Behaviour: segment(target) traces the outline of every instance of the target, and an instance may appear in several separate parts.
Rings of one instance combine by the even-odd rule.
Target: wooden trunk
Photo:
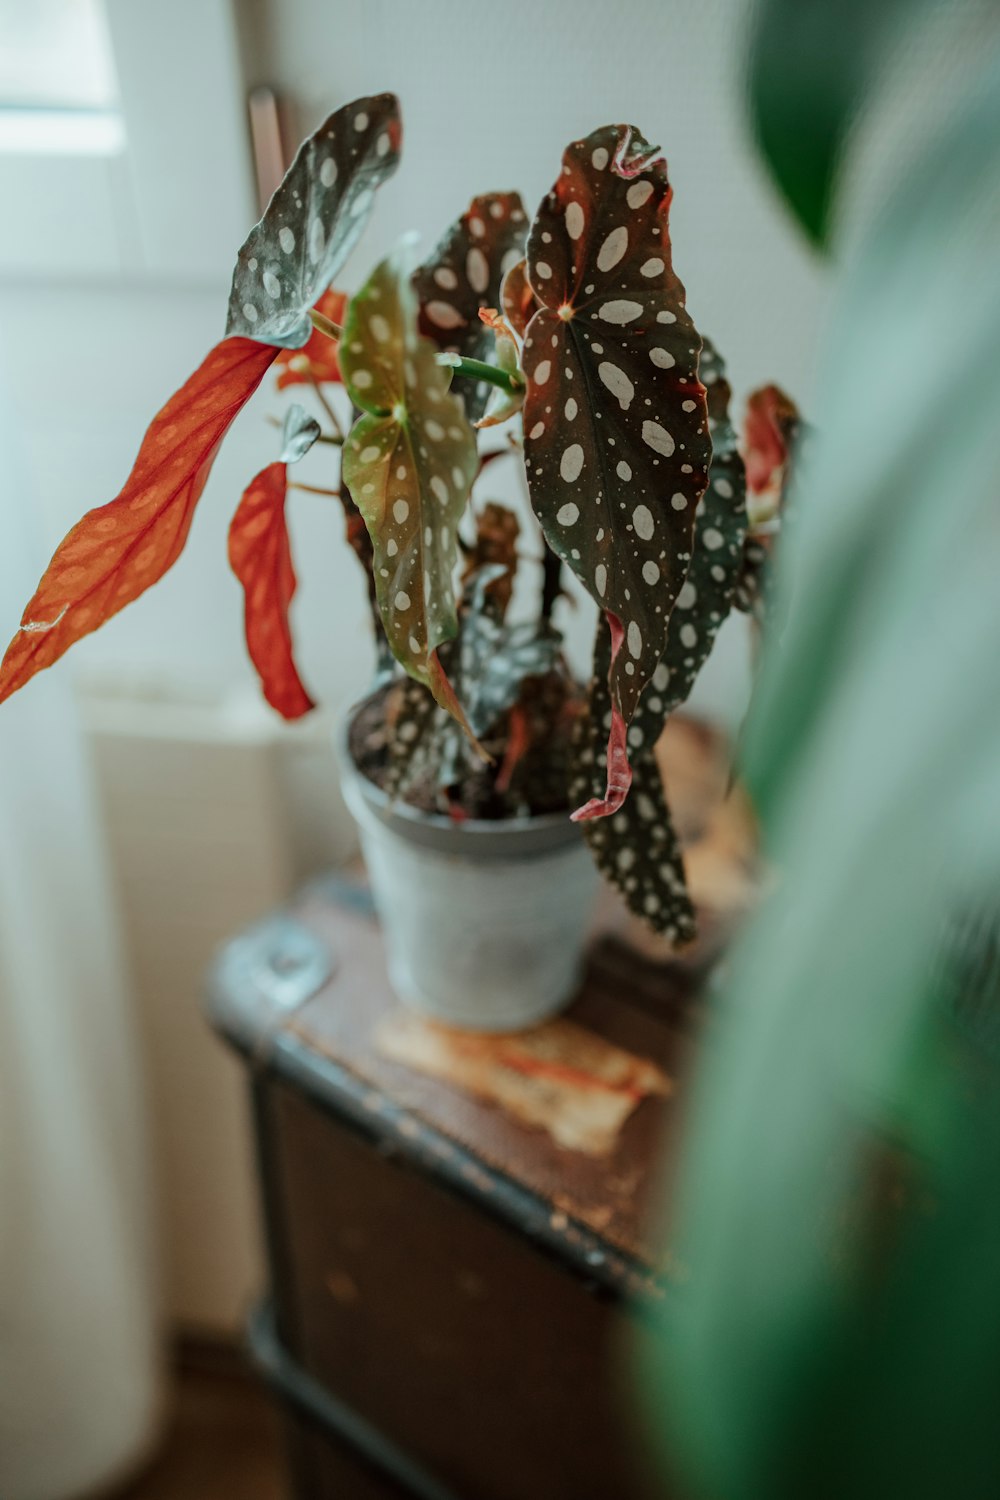
[[[326,883],[308,890],[289,911],[237,939],[220,955],[210,986],[212,1021],[248,1059],[271,1268],[271,1300],[252,1321],[251,1341],[259,1362],[287,1404],[297,1500],[387,1500],[407,1496],[459,1500],[639,1500],[665,1491],[648,1477],[643,1445],[632,1425],[629,1369],[650,1300],[672,1295],[669,1256],[655,1254],[647,1226],[650,1195],[664,1188],[678,1107],[678,1093],[642,1098],[603,1157],[559,1146],[547,1129],[524,1123],[498,1104],[392,1059],[378,1039],[398,1009],[386,978],[378,930],[359,889]],[[659,1066],[672,1081],[685,1071],[694,1025],[692,986],[682,970],[640,960],[612,938],[597,942],[571,1020],[588,1032]]]

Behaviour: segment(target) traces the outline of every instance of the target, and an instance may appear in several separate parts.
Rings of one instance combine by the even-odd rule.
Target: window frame
[[[101,116],[105,128],[96,127],[92,113],[42,111],[36,139],[15,145],[0,132],[0,200],[6,204],[6,233],[0,236],[0,274],[9,277],[113,277],[214,283],[229,273],[234,253],[256,216],[244,81],[233,0],[171,0],[169,7],[126,0],[105,0],[107,23],[119,89],[119,110]]]

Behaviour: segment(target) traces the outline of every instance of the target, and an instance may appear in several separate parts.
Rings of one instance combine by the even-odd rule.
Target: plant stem
[[[485,381],[503,390],[509,394],[515,394],[525,389],[525,383],[522,379],[486,362],[461,356],[453,353],[442,353],[437,356],[437,361],[440,365],[450,368],[457,374],[478,381]]]
[[[288,481],[288,488],[309,493],[314,494],[337,498],[341,498],[341,492],[338,490],[333,490],[296,481]]]
[[[344,436],[340,423],[332,406],[323,392],[320,383],[313,378],[312,383],[315,394],[333,427],[335,435],[342,441]]]
[[[343,336],[343,329],[338,325],[314,308],[310,310],[309,315],[314,327],[329,338],[339,341]]]

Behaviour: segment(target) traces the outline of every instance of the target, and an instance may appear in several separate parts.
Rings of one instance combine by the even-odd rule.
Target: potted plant
[[[565,1003],[575,983],[590,905],[590,852],[636,913],[678,945],[694,936],[694,915],[653,749],[666,719],[683,701],[733,605],[760,613],[770,542],[795,414],[774,387],[750,399],[751,483],[766,503],[748,534],[745,466],[729,416],[729,389],[718,353],[694,328],[671,259],[668,216],[672,192],[664,158],[630,126],[606,126],[566,148],[559,177],[530,224],[516,192],[477,197],[424,263],[411,270],[405,249],[381,262],[349,300],[332,285],[368,218],[374,192],[397,169],[402,133],[397,99],[381,94],[338,109],[308,138],[236,260],[225,336],[152,422],[121,494],[85,516],[58,547],[0,667],[0,702],[158,580],[180,554],[217,448],[234,418],[274,364],[279,386],[309,389],[320,418],[295,403],[287,411],[279,457],[252,480],[238,503],[229,535],[229,560],[244,589],[247,646],[269,704],[290,720],[314,707],[294,663],[289,611],[296,585],[285,518],[290,466],[318,441],[338,450],[347,539],[366,569],[380,664],[374,693],[347,722],[342,743],[346,793],[361,830],[397,987],[408,1002],[459,1025],[499,1028],[529,1024]],[[486,464],[478,434],[507,424],[545,547],[538,600],[525,618],[512,618],[510,596],[521,557],[517,519],[503,507],[469,500]],[[568,568],[600,608],[590,690],[572,681],[552,614]],[[349,423],[338,417],[332,383],[341,383],[351,406]]]

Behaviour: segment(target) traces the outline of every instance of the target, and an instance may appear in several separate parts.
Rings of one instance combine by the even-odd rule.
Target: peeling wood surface
[[[401,1008],[383,1019],[375,1034],[376,1047],[382,1056],[450,1084],[502,1110],[518,1123],[545,1130],[557,1145],[595,1158],[612,1154],[626,1120],[646,1096],[668,1096],[674,1085],[660,1067],[561,1017],[511,1036],[479,1035],[438,1025]]]
[[[400,1009],[388,980],[379,930],[373,918],[334,902],[326,885],[308,891],[294,906],[292,916],[332,949],[337,961],[330,981],[281,1027],[300,1047],[331,1061],[371,1089],[370,1110],[388,1124],[402,1144],[451,1140],[466,1151],[472,1171],[470,1190],[496,1199],[501,1177],[548,1204],[549,1226],[571,1246],[580,1226],[594,1232],[609,1251],[619,1250],[653,1271],[665,1268],[648,1227],[647,1202],[669,1173],[678,1130],[683,1089],[673,1089],[672,1081],[686,1076],[693,1047],[690,985],[678,971],[651,966],[616,943],[610,953],[600,941],[579,995],[562,1023],[588,1035],[588,1049],[607,1047],[607,1058],[642,1058],[652,1090],[634,1099],[603,1154],[589,1154],[560,1143],[549,1130],[448,1079],[418,1070],[386,1052],[378,1041]]]

